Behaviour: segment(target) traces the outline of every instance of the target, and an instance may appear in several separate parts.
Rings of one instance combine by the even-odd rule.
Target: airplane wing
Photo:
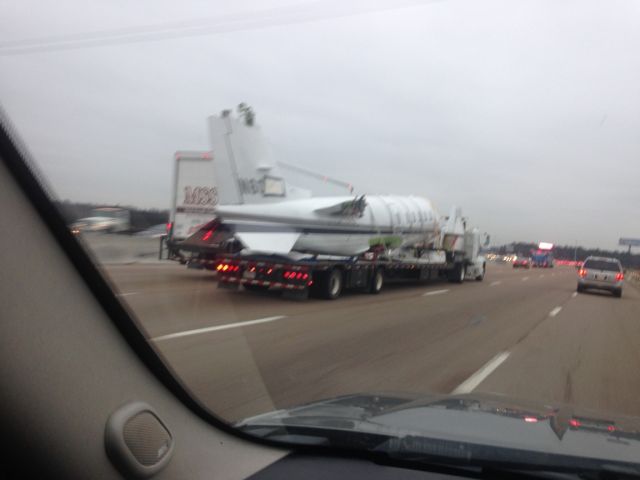
[[[301,233],[293,232],[236,232],[235,237],[247,248],[254,251],[261,251],[273,253],[289,253],[295,244]]]

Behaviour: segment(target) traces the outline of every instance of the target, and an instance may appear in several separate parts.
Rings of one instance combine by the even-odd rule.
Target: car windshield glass
[[[69,240],[82,246],[112,290],[111,306],[119,301],[159,358],[197,402],[230,426],[273,439],[391,452],[409,459],[432,455],[491,462],[507,458],[545,462],[557,455],[631,464],[640,462],[640,215],[640,4],[635,0],[598,1],[510,0],[268,0],[156,2],[109,2],[5,0],[0,25],[0,95],[6,120],[65,225]],[[618,264],[586,258],[620,260],[624,274],[600,276],[585,270],[618,271]]]
[[[584,268],[594,270],[609,271],[613,271],[617,272],[621,270],[617,262],[608,261],[600,260],[587,260],[584,264]]]

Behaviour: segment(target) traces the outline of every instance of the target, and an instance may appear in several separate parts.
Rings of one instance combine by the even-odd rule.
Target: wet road
[[[122,300],[136,316],[144,332],[188,388],[216,414],[230,420],[347,393],[385,391],[436,393],[490,392],[545,402],[565,402],[599,410],[640,415],[640,293],[636,287],[627,284],[621,299],[598,293],[576,294],[576,270],[567,266],[548,269],[516,270],[505,264],[490,264],[484,282],[468,281],[461,285],[441,283],[389,285],[378,295],[349,292],[336,301],[317,300],[293,301],[274,294],[220,291],[211,273],[186,269],[179,265],[150,264],[104,266]]]

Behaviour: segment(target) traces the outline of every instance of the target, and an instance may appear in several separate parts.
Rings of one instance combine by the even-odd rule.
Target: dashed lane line
[[[259,319],[215,326],[191,330],[184,331],[152,338],[151,340],[157,342],[177,338],[199,334],[247,326],[271,322],[285,318],[285,316],[273,316]]]
[[[441,290],[436,290],[427,292],[422,295],[425,296],[430,296],[444,294],[450,291],[447,289],[443,289]]]
[[[452,391],[452,394],[465,394],[471,392],[494,371],[509,357],[510,353],[506,351],[498,354],[472,375]]]

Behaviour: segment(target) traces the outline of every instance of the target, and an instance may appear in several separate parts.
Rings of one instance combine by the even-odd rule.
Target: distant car
[[[517,257],[513,262],[513,268],[530,268],[531,266],[531,259],[527,257]]]
[[[129,231],[130,225],[130,214],[129,210],[117,207],[100,207],[92,210],[90,217],[81,218],[72,223],[70,227],[73,234],[78,234],[82,232],[105,232],[112,233]]]
[[[72,233],[77,234],[83,232],[112,232],[117,227],[115,221],[109,218],[103,217],[88,217],[77,220],[70,226]]]
[[[621,297],[624,278],[624,272],[619,260],[613,258],[589,256],[583,263],[581,267],[578,271],[578,278],[577,291],[582,292],[588,289],[608,290],[616,297]]]

